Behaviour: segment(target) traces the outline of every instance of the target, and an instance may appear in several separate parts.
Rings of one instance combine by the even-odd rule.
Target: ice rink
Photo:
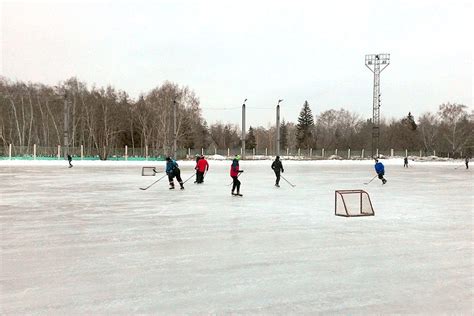
[[[378,178],[368,185],[363,184],[374,176],[372,161],[283,161],[286,178],[297,186],[292,188],[282,180],[280,188],[274,187],[274,175],[270,167],[271,161],[241,161],[243,197],[231,197],[230,192],[229,161],[210,161],[210,170],[202,186],[187,182],[184,190],[169,191],[166,178],[146,191],[138,190],[159,178],[141,176],[141,167],[147,165],[164,169],[164,162],[73,162],[74,168],[67,168],[67,162],[34,162],[0,161],[1,271],[1,314],[82,314],[318,314],[448,314],[469,315],[473,313],[473,171],[465,169],[461,162],[410,162],[410,168],[404,170],[402,159],[384,160],[388,182],[384,187]],[[347,218],[334,216],[334,191],[338,189],[364,189],[369,192],[375,212],[373,217]],[[192,175],[194,163],[181,161],[183,180]]]

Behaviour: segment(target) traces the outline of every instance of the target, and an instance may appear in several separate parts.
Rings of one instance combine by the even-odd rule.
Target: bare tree
[[[447,103],[439,106],[438,114],[441,120],[441,132],[444,138],[450,144],[450,150],[454,153],[464,146],[472,137],[472,127],[469,121],[468,113],[467,113],[465,105],[453,103]]]
[[[323,112],[317,116],[316,123],[316,132],[318,136],[318,140],[319,146],[327,149],[346,148],[353,148],[361,146],[357,136],[362,129],[363,125],[363,122],[358,115],[343,109],[337,110],[332,109]]]
[[[438,117],[434,114],[430,112],[426,112],[421,115],[419,119],[418,128],[421,132],[421,138],[423,145],[425,151],[434,151],[436,144],[436,140],[439,134],[439,121]]]

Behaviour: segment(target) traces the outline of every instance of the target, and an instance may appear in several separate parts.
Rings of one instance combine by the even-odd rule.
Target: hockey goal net
[[[142,176],[155,176],[156,172],[156,171],[155,167],[142,167]]]
[[[362,190],[335,190],[335,215],[340,216],[350,217],[361,216],[371,216],[375,215],[369,195],[366,191]]]

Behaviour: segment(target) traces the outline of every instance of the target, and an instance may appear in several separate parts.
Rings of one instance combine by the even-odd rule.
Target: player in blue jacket
[[[376,157],[375,162],[375,170],[378,176],[378,178],[382,180],[382,184],[384,184],[388,181],[384,178],[384,166],[381,162],[380,163]]]
[[[174,178],[175,176],[180,185],[181,190],[185,189],[184,188],[183,182],[180,176],[180,170],[178,166],[177,162],[169,157],[167,157],[166,160],[166,173],[168,176],[170,187],[169,189],[174,189]]]

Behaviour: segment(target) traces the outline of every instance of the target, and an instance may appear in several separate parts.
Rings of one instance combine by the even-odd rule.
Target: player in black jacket
[[[283,174],[284,170],[282,164],[282,163],[279,156],[276,156],[276,158],[273,162],[271,166],[271,167],[274,171],[276,176],[276,181],[275,186],[279,187],[280,177],[280,170]]]
[[[72,158],[70,154],[67,154],[67,159],[69,164],[69,168],[72,168],[73,166],[71,162],[72,162]]]

